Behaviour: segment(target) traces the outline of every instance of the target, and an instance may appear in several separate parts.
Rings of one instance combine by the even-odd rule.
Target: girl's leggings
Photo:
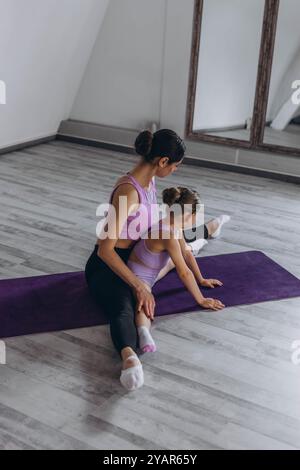
[[[116,275],[97,255],[98,245],[96,245],[85,267],[85,275],[89,290],[91,295],[99,307],[107,316],[110,326],[110,331],[113,343],[120,356],[122,350],[126,347],[131,347],[137,354],[138,346],[138,337],[135,322],[135,305],[136,303],[134,295],[129,285]],[[122,260],[127,264],[132,248],[127,249],[115,248],[115,250]],[[206,226],[204,226],[204,238],[208,238],[208,234]],[[193,241],[189,235],[186,241]]]

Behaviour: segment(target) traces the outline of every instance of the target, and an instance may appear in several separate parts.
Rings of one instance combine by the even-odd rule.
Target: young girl
[[[183,283],[195,299],[198,304],[205,308],[213,310],[221,310],[225,305],[218,300],[211,298],[205,298],[198,287],[198,283],[202,286],[214,288],[214,286],[222,286],[222,282],[215,279],[204,279],[191,249],[184,239],[182,230],[188,226],[196,225],[196,219],[197,207],[200,203],[198,193],[183,187],[165,189],[163,193],[163,201],[169,208],[173,206],[173,211],[168,210],[166,217],[150,228],[148,232],[148,238],[142,238],[134,247],[130,255],[127,265],[141,280],[150,292],[155,282],[162,277],[175,266],[178,274]],[[150,332],[151,323],[154,317],[148,317],[143,309],[136,312],[136,322],[139,338],[140,349],[144,352],[153,352],[157,349]],[[178,215],[176,209],[180,209]]]

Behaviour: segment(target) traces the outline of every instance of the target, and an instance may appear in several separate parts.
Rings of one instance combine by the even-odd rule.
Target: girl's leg
[[[184,233],[184,237],[186,242],[190,247],[194,255],[196,256],[203,247],[207,244],[207,240],[209,236],[209,234],[208,229],[206,225],[196,227],[193,231],[193,229],[185,230]]]
[[[143,352],[156,352],[156,346],[154,341],[150,332],[151,326],[151,321],[146,315],[143,309],[138,312],[136,312],[135,317],[135,323],[136,323],[139,340],[139,344],[140,348]],[[145,284],[146,288],[151,292],[151,288]]]
[[[229,215],[223,214],[222,215],[216,218],[211,220],[206,224],[208,235],[208,237],[212,238],[216,238],[220,235],[222,226],[226,223],[230,221],[231,217]]]
[[[158,277],[157,277],[155,282],[159,281],[161,279],[167,275],[171,270],[175,268],[175,264],[173,263],[172,259],[170,259],[164,268],[159,272]]]
[[[223,214],[211,220],[204,225],[197,227],[196,232],[190,229],[184,231],[184,235],[187,243],[192,243],[200,239],[204,239],[206,240],[210,238],[216,238],[220,233],[222,227],[224,223],[227,223],[230,219],[230,215]]]
[[[230,220],[230,216],[224,214],[212,220],[200,227],[197,227],[196,234],[191,230],[184,231],[185,240],[191,247],[195,256],[201,250],[205,244],[207,244],[207,240],[211,238],[213,239],[218,237],[221,232],[222,226]]]
[[[171,270],[175,268],[175,265],[171,258],[166,265],[159,273],[157,277],[155,282],[157,282],[167,275]],[[194,254],[198,253],[201,248],[206,244],[207,244],[207,241],[203,239],[199,239],[192,242],[187,242],[188,244],[191,248]]]
[[[139,340],[139,344],[140,348],[144,353],[149,352],[154,352],[157,350],[156,346],[155,341],[154,341],[150,331],[151,327],[151,321],[145,314],[143,310],[139,311],[141,312],[136,313],[136,321]]]
[[[183,234],[186,242],[190,245],[191,244],[204,239],[204,240],[208,239],[209,235],[209,231],[207,226],[206,224],[204,225],[195,227],[194,229],[190,229],[184,230]]]
[[[171,258],[166,265],[159,273],[157,277],[155,282],[157,282],[167,275],[171,270],[175,268],[175,265]],[[190,246],[194,254],[200,250],[207,242],[206,240],[200,239],[201,240],[196,240],[193,242],[187,242]]]
[[[137,328],[141,327],[145,327],[149,329],[150,331],[151,325],[151,321],[146,315],[144,312],[143,308],[140,312],[136,312],[135,317],[135,323]]]

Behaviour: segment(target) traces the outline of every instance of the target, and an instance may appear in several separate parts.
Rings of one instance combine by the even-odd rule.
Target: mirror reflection
[[[299,26],[300,8],[300,4],[299,0],[285,0],[280,2],[275,44],[271,79],[264,138],[264,144],[280,145],[279,146],[300,148],[300,30]]]
[[[193,131],[210,135],[249,141],[255,94],[264,8],[265,1],[261,0],[204,0],[201,31],[198,70],[195,103],[193,126]]]

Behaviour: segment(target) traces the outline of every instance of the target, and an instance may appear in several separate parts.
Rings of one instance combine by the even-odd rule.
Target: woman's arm
[[[208,299],[203,296],[196,281],[195,277],[193,273],[186,263],[185,259],[182,253],[180,244],[178,240],[174,238],[164,240],[165,246],[171,257],[174,263],[179,277],[185,286],[193,296],[198,304],[206,308],[214,310],[219,310],[225,306],[219,300],[213,299]]]
[[[122,231],[124,225],[127,219],[129,214],[135,211],[139,203],[137,192],[133,189],[132,185],[124,184],[117,189],[114,195],[112,203],[116,213],[111,212],[108,217],[109,228],[110,236],[100,241],[98,252],[98,256],[122,279],[134,290],[137,301],[137,310],[141,310],[142,306],[146,314],[150,318],[154,318],[155,301],[153,295],[147,290],[142,282],[128,267],[114,249]],[[119,196],[127,196],[127,211],[121,211],[120,209]]]

